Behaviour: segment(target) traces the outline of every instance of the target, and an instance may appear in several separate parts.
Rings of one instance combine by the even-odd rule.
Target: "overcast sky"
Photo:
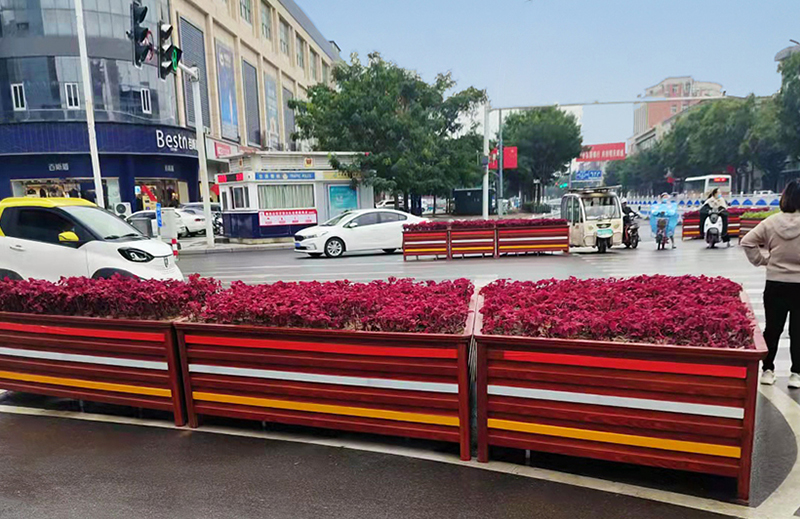
[[[353,50],[364,56],[374,50],[402,66],[416,70],[428,81],[438,72],[451,71],[461,87],[473,86],[487,89],[494,106],[531,105],[635,99],[643,90],[667,77],[689,75],[697,80],[720,82],[729,95],[772,95],[781,83],[773,56],[789,44],[789,38],[800,40],[800,0],[672,0],[656,2],[612,0],[296,0],[328,39],[337,41],[345,60]],[[583,119],[584,142],[588,144],[626,140],[633,132],[633,108],[629,105],[617,107],[586,107]]]

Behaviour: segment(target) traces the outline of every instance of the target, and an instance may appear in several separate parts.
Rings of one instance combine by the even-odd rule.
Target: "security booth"
[[[257,152],[233,157],[230,161],[230,173],[216,175],[223,215],[224,235],[234,242],[247,243],[269,242],[293,237],[300,229],[319,224],[348,210],[374,207],[373,189],[353,179],[350,174],[333,169],[330,165],[329,152]],[[356,153],[336,153],[338,160],[345,163]]]

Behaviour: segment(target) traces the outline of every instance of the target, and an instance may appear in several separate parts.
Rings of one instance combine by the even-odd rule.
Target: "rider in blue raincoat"
[[[653,207],[650,214],[650,224],[654,237],[657,232],[657,225],[659,218],[667,218],[667,223],[666,232],[670,239],[673,250],[676,246],[675,243],[674,234],[679,220],[678,207],[674,200],[671,199],[669,194],[663,193],[658,204]]]

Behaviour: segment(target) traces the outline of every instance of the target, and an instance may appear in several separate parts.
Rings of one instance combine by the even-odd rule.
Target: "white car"
[[[322,224],[304,229],[295,235],[295,251],[319,258],[323,253],[328,257],[338,257],[347,252],[375,250],[382,250],[387,253],[391,253],[402,247],[403,225],[418,223],[425,220],[400,211],[386,209],[365,209],[346,212]]]
[[[56,281],[63,277],[80,277],[107,278],[116,274],[147,279],[183,279],[183,275],[177,266],[170,245],[147,238],[125,221],[85,200],[73,198],[10,198],[0,201],[0,278],[22,279],[33,278]]]
[[[182,237],[205,233],[205,219],[204,215],[196,213],[192,211],[187,211],[180,209],[175,209],[175,213],[177,219],[178,235]],[[157,217],[155,210],[144,210],[132,214],[126,219],[130,222],[132,220],[149,220],[154,223]],[[152,222],[151,224],[155,229],[155,226]]]

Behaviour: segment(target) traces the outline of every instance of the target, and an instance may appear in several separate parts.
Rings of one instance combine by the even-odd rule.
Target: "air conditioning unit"
[[[126,218],[132,215],[131,204],[127,202],[121,202],[114,205],[114,213],[122,218]]]

